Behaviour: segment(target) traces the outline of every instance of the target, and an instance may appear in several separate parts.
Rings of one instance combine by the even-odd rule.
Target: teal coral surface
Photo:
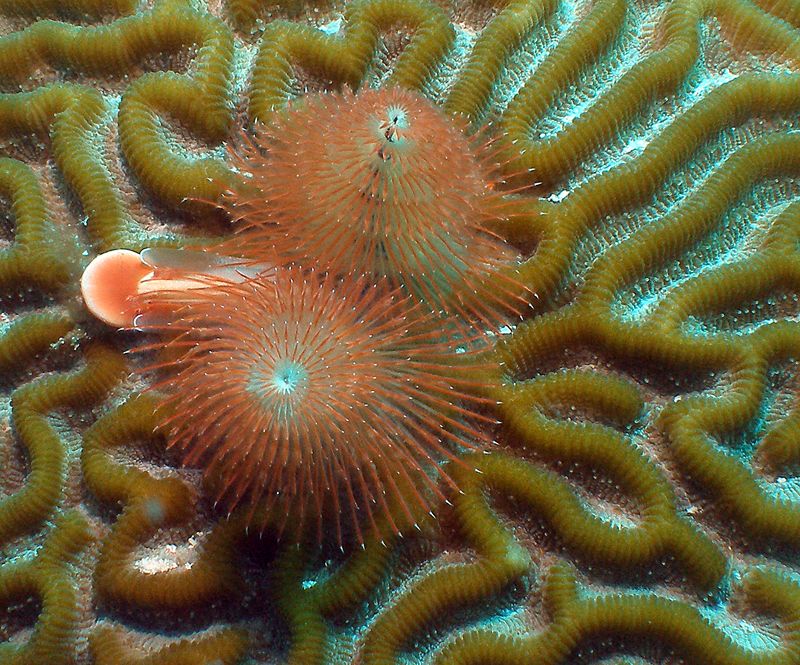
[[[0,664],[362,663],[509,664],[623,663],[800,664],[800,5],[794,0],[309,0],[29,0],[0,2]],[[214,508],[196,469],[181,467],[157,426],[163,416],[143,356],[125,352],[144,343],[137,333],[113,331],[89,316],[80,299],[79,275],[95,254],[112,249],[209,244],[230,233],[230,222],[216,205],[234,178],[228,146],[303,94],[366,86],[415,88],[489,140],[500,157],[506,184],[493,230],[520,250],[513,277],[524,286],[531,309],[490,336],[488,391],[496,446],[488,453],[463,452],[464,465],[448,469],[460,487],[416,531],[384,539],[368,532],[364,547],[346,549],[280,540]]]

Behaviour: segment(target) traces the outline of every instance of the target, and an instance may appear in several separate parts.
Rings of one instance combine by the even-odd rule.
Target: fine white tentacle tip
[[[139,291],[139,284],[152,273],[152,268],[143,263],[139,254],[129,250],[119,249],[107,252],[98,256],[87,266],[81,278],[81,292],[86,306],[93,315],[109,325],[116,327],[131,327],[138,312],[134,298]]]

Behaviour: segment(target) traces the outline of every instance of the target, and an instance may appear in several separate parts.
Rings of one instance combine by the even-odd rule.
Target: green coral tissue
[[[800,662],[800,2],[779,0],[0,0],[0,665],[335,664],[533,665],[674,663],[796,665]],[[415,341],[481,356],[453,391],[425,397],[425,377],[404,394],[423,425],[415,428],[380,389],[363,391],[372,420],[337,434],[337,461],[319,460],[335,424],[290,437],[291,445],[314,448],[301,462],[328,489],[349,472],[352,486],[333,510],[299,480],[320,535],[293,535],[294,513],[263,515],[258,497],[227,509],[211,473],[169,444],[174,413],[199,396],[164,401],[161,375],[177,362],[163,357],[194,338],[185,330],[166,347],[151,330],[115,329],[92,316],[81,295],[81,274],[95,257],[111,250],[234,248],[240,226],[268,204],[295,215],[291,196],[315,197],[304,179],[242,194],[249,158],[291,160],[272,127],[290,128],[292,113],[317,112],[334,93],[350,101],[365,89],[410,90],[427,100],[448,130],[440,140],[482,156],[478,176],[416,177],[409,159],[409,220],[419,200],[454,201],[451,188],[479,188],[483,240],[452,258],[456,240],[439,242],[397,222],[377,244],[376,254],[434,252],[423,272],[444,266],[442,275],[417,279],[457,314]],[[351,126],[315,116],[319,134],[307,177],[340,168],[326,144],[347,146]],[[421,490],[400,462],[380,456],[431,454]],[[324,219],[365,227],[379,218],[337,203]],[[406,119],[400,110],[379,127],[382,139],[401,150]],[[349,455],[383,424],[402,444]],[[278,213],[266,216],[257,240],[287,246]],[[240,415],[238,403],[194,436],[203,440]],[[322,254],[337,232],[320,230],[305,246]],[[228,490],[253,471],[243,466],[224,473]],[[370,289],[363,280],[339,278],[334,289]],[[292,460],[289,452],[266,465],[269,477]],[[426,202],[420,222],[434,228],[434,205]],[[398,157],[379,149],[375,173]],[[499,273],[483,269],[502,246]],[[401,290],[418,277],[396,269]],[[322,314],[300,322],[325,327]],[[470,310],[475,294],[491,303]],[[481,314],[464,323],[462,309]],[[260,487],[278,494],[268,477]]]

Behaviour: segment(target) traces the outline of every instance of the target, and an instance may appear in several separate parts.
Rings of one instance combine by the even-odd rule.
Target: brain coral
[[[0,663],[437,663],[643,663],[800,663],[800,254],[800,7],[795,0],[296,0],[279,3],[263,0],[0,0],[0,162],[1,224],[0,428]],[[490,136],[503,170],[502,207],[490,230],[514,245],[521,258],[514,275],[531,297],[524,319],[489,333],[487,392],[496,447],[447,470],[460,487],[417,532],[351,550],[283,543],[248,530],[246,516],[217,512],[195,469],[181,467],[166,447],[158,398],[141,368],[149,359],[124,354],[143,340],[92,320],[78,297],[81,271],[95,254],[110,249],[213,244],[229,234],[231,222],[217,206],[234,181],[226,146],[308,92],[384,86],[419,90],[443,112]]]

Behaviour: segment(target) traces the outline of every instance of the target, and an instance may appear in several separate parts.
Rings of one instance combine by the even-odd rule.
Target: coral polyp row
[[[644,662],[792,663],[798,651],[798,375],[798,74],[800,15],[794,2],[680,0],[659,7],[616,0],[445,5],[416,0],[367,0],[343,4],[232,0],[222,3],[159,0],[154,3],[37,0],[0,3],[6,35],[0,39],[0,186],[6,218],[0,255],[2,405],[0,411],[2,660],[10,662],[182,663],[297,662],[571,663],[631,659]],[[484,226],[512,243],[523,259],[512,276],[533,308],[507,329],[492,331],[482,378],[496,449],[442,465],[463,492],[443,490],[449,504],[409,533],[364,531],[364,546],[346,556],[310,545],[259,546],[244,515],[220,521],[196,477],[170,460],[152,396],[139,396],[145,382],[129,378],[121,337],[89,319],[78,298],[77,280],[92,254],[111,249],[218,242],[214,208],[239,180],[223,147],[306,91],[378,86],[419,90],[460,122],[493,136],[501,211]]]

